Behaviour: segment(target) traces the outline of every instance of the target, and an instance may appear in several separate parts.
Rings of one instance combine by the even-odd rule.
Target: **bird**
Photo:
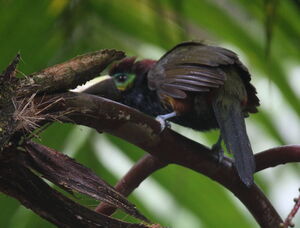
[[[167,120],[197,131],[207,131],[213,129],[220,129],[220,136],[217,143],[213,146],[213,150],[222,152],[221,143],[223,139],[228,152],[233,154],[234,165],[241,180],[248,188],[254,183],[253,175],[255,168],[255,162],[253,153],[246,129],[244,118],[248,117],[250,113],[258,112],[259,101],[255,87],[250,82],[251,76],[248,70],[239,59],[236,53],[221,47],[208,45],[198,41],[186,41],[177,45],[164,54],[158,61],[149,59],[138,60],[134,57],[127,57],[111,67],[109,74],[120,93],[119,102],[136,109],[144,113],[157,118],[160,122]]]

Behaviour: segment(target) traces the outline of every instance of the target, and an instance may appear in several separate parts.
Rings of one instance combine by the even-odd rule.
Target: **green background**
[[[255,152],[282,145],[299,143],[300,139],[300,2],[293,0],[274,1],[268,0],[166,0],[162,1],[146,0],[41,0],[37,1],[21,0],[0,0],[0,70],[4,69],[17,52],[21,53],[22,61],[19,67],[20,72],[26,75],[75,56],[91,51],[108,48],[123,50],[130,56],[135,55],[141,58],[152,58],[157,59],[167,50],[183,40],[201,40],[208,44],[221,45],[237,52],[252,74],[261,102],[260,112],[247,119],[248,133]],[[211,180],[190,170],[171,164],[147,179],[129,199],[152,221],[176,228],[225,227],[257,227],[256,223],[244,206],[229,192]],[[85,127],[66,124],[54,124],[41,134],[40,142],[68,154],[92,169],[100,176],[113,185],[144,152],[122,140],[105,134],[100,135]],[[292,199],[298,195],[299,181],[299,164],[289,164],[263,171],[255,176],[257,182],[269,197],[281,216],[285,218],[293,204]],[[15,200],[0,193],[0,227],[14,228],[55,227],[23,207]],[[199,133],[173,125],[175,130],[204,144],[212,145],[217,136],[217,132]],[[98,203],[83,196],[73,198],[93,209]],[[120,211],[116,216],[127,221],[132,220]],[[296,215],[295,223],[300,225],[300,216]]]

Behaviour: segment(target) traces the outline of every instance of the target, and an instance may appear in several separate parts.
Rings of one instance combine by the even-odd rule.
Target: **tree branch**
[[[57,191],[48,186],[42,179],[37,176],[29,169],[21,164],[26,160],[26,155],[16,149],[13,151],[11,147],[6,153],[9,153],[10,158],[6,157],[6,159],[0,159],[0,191],[19,200],[23,205],[59,227],[86,227],[93,228],[97,227],[110,228],[118,228],[122,227],[131,228],[147,228],[148,226],[140,224],[132,224],[120,221],[95,212],[80,205],[71,200]]]
[[[122,58],[123,55],[111,52],[102,59],[101,53],[105,55],[105,51],[99,53],[101,58],[95,60],[93,55],[76,58],[68,62],[51,67],[32,75],[29,79],[20,80],[14,79],[15,83],[5,83],[5,80],[1,80],[1,91],[5,91],[5,96],[0,97],[1,116],[0,123],[0,135],[1,151],[10,146],[8,142],[10,138],[26,128],[29,122],[35,129],[40,124],[53,121],[69,122],[92,127],[100,132],[104,131],[124,139],[150,153],[153,157],[147,157],[134,167],[134,171],[127,173],[128,187],[121,190],[128,195],[140,182],[157,169],[171,163],[177,164],[191,169],[208,177],[224,186],[241,200],[262,227],[278,227],[282,220],[269,201],[256,185],[248,188],[241,182],[236,172],[231,159],[225,157],[222,162],[217,162],[211,154],[210,149],[183,136],[169,129],[162,131],[159,123],[153,119],[133,109],[104,98],[86,94],[70,93],[57,94],[57,92],[66,90],[95,76],[113,60]],[[263,169],[288,162],[298,162],[300,157],[299,146],[290,146],[278,149],[276,153],[272,150],[258,155],[257,167],[258,171]],[[5,172],[2,167],[8,167],[3,165],[0,170],[5,176],[0,178],[0,190],[17,198],[14,191],[18,191],[18,194],[22,195],[18,188],[5,178],[9,177],[24,187],[30,187],[31,182],[22,181],[16,175],[23,177],[27,176],[35,180],[35,176],[25,167],[21,167],[11,174]],[[14,61],[1,76],[13,77],[18,57]],[[30,195],[25,195],[19,199],[23,204],[28,205],[27,199],[30,199]],[[33,187],[39,187],[47,192],[47,188],[38,182]],[[143,168],[141,164],[145,164],[152,159],[153,163],[148,167]],[[43,214],[41,215],[55,223],[56,214],[52,220]],[[283,150],[288,150],[289,158],[286,158],[286,152],[283,157]],[[49,192],[55,197],[59,200],[60,196]],[[97,67],[98,60],[104,64]],[[33,122],[31,115],[35,115]],[[3,152],[0,157],[3,161]],[[19,138],[15,136],[16,143]],[[13,167],[18,166],[11,163]],[[23,117],[27,114],[27,119]]]
[[[295,225],[292,221],[298,211],[300,207],[300,194],[298,197],[294,199],[295,204],[291,211],[285,220],[283,224],[281,224],[283,228],[294,227]],[[300,192],[300,189],[299,190]]]
[[[126,197],[130,194],[148,177],[154,172],[166,166],[168,164],[162,162],[157,158],[151,155],[151,154],[147,154],[141,158],[126,174],[115,186],[115,189],[124,196]],[[107,215],[111,215],[115,212],[116,208],[116,207],[113,206],[106,203],[101,203],[96,207],[95,211]]]
[[[149,222],[135,207],[135,206],[126,200],[113,188],[101,179],[90,170],[67,156],[61,153],[42,145],[32,142],[27,142],[24,146],[28,155],[24,160],[25,167],[36,170],[45,178],[62,188],[70,192],[73,190],[91,197],[97,200],[108,203],[122,209],[127,213],[141,220]]]
[[[41,95],[62,91],[67,91],[99,75],[108,65],[114,61],[125,57],[124,52],[113,50],[102,50],[85,54],[74,58],[63,63],[52,66],[24,78],[16,78],[16,68],[20,58],[18,54],[12,62],[0,76],[0,148],[9,141],[10,137],[18,131],[22,130],[27,132],[36,129],[36,122],[41,122],[41,118],[49,120],[49,116],[41,116],[32,104],[31,102],[32,98],[39,94],[44,93]]]
[[[71,159],[51,149],[41,145],[27,142],[26,136],[43,123],[54,121],[67,114],[66,112],[47,113],[61,98],[45,100],[44,95],[60,91],[65,91],[96,76],[113,61],[124,57],[124,53],[113,50],[104,50],[79,56],[64,63],[56,65],[22,79],[16,78],[16,68],[20,58],[19,54],[0,76],[0,191],[12,196],[44,218],[61,227],[149,227],[145,225],[131,224],[98,214],[70,200],[51,188],[40,178],[31,172],[33,170],[38,171],[54,183],[68,191],[74,190],[114,205],[123,209],[128,213],[147,222],[146,218],[137,211],[135,207],[122,196],[88,169]]]
[[[269,168],[288,163],[296,162],[300,162],[300,145],[285,145],[287,146],[282,146],[266,150],[260,153],[255,154],[256,166],[256,172],[260,171],[264,169]]]
[[[242,184],[233,166],[232,161],[228,158],[224,158],[221,163],[216,162],[212,156],[209,148],[188,139],[169,129],[160,132],[160,124],[153,119],[139,112],[121,104],[100,97],[84,94],[66,93],[60,95],[62,102],[55,108],[58,110],[72,110],[68,116],[74,123],[91,127],[101,132],[104,131],[116,136],[120,137],[140,147],[163,162],[177,164],[194,170],[207,176],[221,184],[227,188],[241,200],[262,227],[276,227],[283,221],[280,217],[269,201],[256,185],[249,188]],[[300,152],[296,152],[298,153],[297,159],[299,159]]]
[[[19,96],[26,96],[33,94],[34,92],[43,93],[41,92],[51,93],[59,91],[65,91],[76,87],[99,75],[109,64],[116,60],[119,60],[125,57],[125,53],[121,51],[111,50],[101,50],[81,55],[76,57],[63,63],[58,64],[47,68],[39,72],[29,75],[27,80],[20,80],[16,88]]]
[[[117,184],[115,185],[115,189],[124,196],[126,197],[132,193],[146,178],[150,176],[156,171],[168,165],[167,163],[162,163],[161,161],[149,154],[147,154],[139,160],[124,176],[123,178],[119,180]],[[300,146],[294,145],[288,145],[290,146],[285,146],[273,148],[259,153],[255,154],[256,168],[256,173],[264,169],[287,163],[294,162],[300,162]],[[101,203],[96,207],[95,211],[107,215],[111,215],[115,212],[117,208],[105,203]]]

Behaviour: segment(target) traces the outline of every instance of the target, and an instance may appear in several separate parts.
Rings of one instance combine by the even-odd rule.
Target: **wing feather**
[[[199,77],[196,75],[177,75],[173,77],[176,79],[184,79],[198,81],[211,83],[212,84],[223,85],[224,83],[223,81],[215,79],[210,79],[212,78],[207,79],[206,77]]]
[[[214,79],[221,81],[225,81],[226,79],[226,75],[221,69],[204,66],[199,65],[190,63],[189,65],[185,64],[187,65],[171,66],[167,65],[164,74],[165,72],[165,78],[166,78],[176,77],[176,75],[193,75],[198,78],[202,78],[206,80],[210,81],[213,83],[215,81]]]
[[[183,78],[173,78],[169,80],[166,80],[166,83],[171,84],[176,84],[174,85],[180,84],[178,85],[183,84],[194,86],[214,88],[216,88],[220,87],[220,85],[203,81],[195,80],[191,80]]]
[[[185,91],[202,92],[208,92],[209,90],[209,89],[203,86],[198,86],[187,84],[182,83],[178,84],[172,83],[165,83],[162,88],[166,89],[171,88],[177,89]]]
[[[157,90],[160,95],[167,95],[175,98],[186,96],[186,92],[208,92],[223,85],[227,78],[225,67],[231,65],[236,65],[243,71],[247,70],[240,62],[236,54],[229,50],[223,48],[207,45],[197,42],[186,42],[178,45],[164,55],[154,66],[148,73],[148,84],[150,89]]]
[[[181,89],[176,88],[173,86],[169,86],[166,84],[164,84],[164,86],[163,84],[159,90],[159,94],[162,95],[164,95],[179,99],[183,99],[186,98],[187,94]]]

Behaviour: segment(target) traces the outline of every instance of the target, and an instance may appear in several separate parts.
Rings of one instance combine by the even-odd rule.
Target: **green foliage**
[[[97,49],[112,48],[123,50],[129,55],[138,55],[139,57],[158,56],[177,43],[189,39],[195,39],[228,47],[238,52],[249,67],[261,98],[261,112],[249,118],[249,135],[255,151],[259,152],[270,147],[290,143],[299,143],[300,135],[300,126],[299,70],[297,77],[291,75],[291,71],[300,61],[300,22],[299,5],[293,0],[279,1],[266,1],[269,6],[264,5],[264,1],[230,0],[225,1],[209,0],[176,0],[159,1],[147,0],[143,1],[135,0],[128,1],[112,0],[47,0],[31,1],[19,0],[0,0],[0,70],[4,68],[19,50],[23,60],[19,69],[24,74],[29,74],[52,64],[58,63],[74,56]],[[194,228],[199,227],[254,227],[254,220],[242,205],[226,190],[205,177],[179,166],[169,166],[153,175],[147,183],[141,185],[139,191],[130,198],[153,221],[174,227]],[[41,134],[41,142],[63,152],[71,152],[73,157],[93,170],[108,182],[114,184],[132,163],[143,155],[143,151],[115,137],[101,135],[82,127],[75,127],[71,125],[54,124]],[[0,227],[12,228],[27,227],[54,227],[52,225],[26,210],[12,199],[0,194]],[[288,165],[262,175],[256,175],[257,181],[263,184],[263,189],[274,198],[279,196],[271,194],[276,182],[286,177],[274,178],[283,169],[290,169]],[[193,138],[199,137],[201,142],[212,144],[216,136],[215,132],[209,135],[192,132]],[[79,196],[79,200],[88,207],[97,206],[95,202]],[[287,195],[282,205],[277,203],[277,209],[287,202],[292,206],[292,198],[296,196],[297,188],[294,195]],[[106,153],[109,158],[111,150],[116,151],[109,164],[103,160]],[[99,136],[107,146],[99,149],[96,144]],[[127,167],[117,161],[120,157],[129,163]],[[285,217],[288,211],[280,210],[281,216]],[[124,214],[118,213],[117,217],[124,219]],[[292,172],[300,169],[298,165]],[[298,79],[298,87],[294,85]],[[153,194],[147,190],[151,189]]]

